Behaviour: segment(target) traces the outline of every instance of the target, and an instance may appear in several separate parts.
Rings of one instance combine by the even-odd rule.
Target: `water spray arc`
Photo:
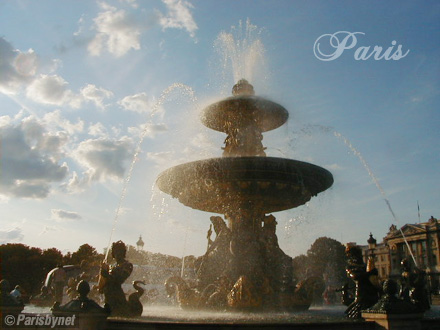
[[[360,161],[382,196],[393,218],[396,222],[399,227],[399,230],[410,254],[415,265],[417,268],[417,263],[416,259],[404,234],[402,230],[402,227],[399,220],[392,207],[387,195],[376,177],[368,164],[362,155],[352,144],[348,139],[338,132],[333,131],[334,136],[343,141],[344,143],[351,151]]]
[[[197,100],[194,92],[191,87],[185,85],[181,83],[174,83],[164,90],[158,100],[154,104],[150,113],[150,117],[147,123],[144,127],[141,133],[138,143],[137,143],[127,175],[123,183],[122,190],[119,198],[117,208],[114,217],[107,247],[104,259],[104,262],[107,262],[111,244],[116,227],[119,218],[123,203],[125,199],[128,185],[131,179],[135,165],[137,161],[142,150],[141,147],[144,140],[148,133],[149,124],[158,112],[160,108],[167,100],[170,94],[177,89],[181,90],[183,95],[185,95],[189,97],[191,101],[195,102]]]

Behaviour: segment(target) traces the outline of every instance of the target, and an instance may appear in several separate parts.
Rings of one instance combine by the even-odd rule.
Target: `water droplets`
[[[115,214],[107,248],[105,258],[107,260],[113,235],[122,210],[122,206],[126,196],[128,185],[132,177],[134,167],[139,158],[142,144],[149,131],[150,125],[154,116],[158,113],[161,107],[169,98],[171,93],[177,90],[181,91],[182,96],[189,97],[192,102],[196,102],[197,100],[194,92],[192,88],[181,83],[174,83],[163,91],[159,98],[154,104],[146,125],[145,124],[135,149],[135,150],[126,178],[125,178]],[[160,217],[164,212],[167,206],[163,198],[161,209],[157,215]],[[154,197],[154,192],[152,198]]]
[[[362,155],[352,144],[348,139],[338,132],[334,131],[334,136],[342,140],[346,146],[350,149],[353,154],[358,157],[358,158],[366,170],[380,192],[387,206],[387,207],[396,223],[399,224],[400,222],[395,213],[387,196],[387,195],[376,177],[372,171],[370,167]],[[415,265],[418,266],[415,258],[410,247],[406,238],[401,228],[400,230],[403,238],[407,246]]]
[[[265,48],[260,38],[263,29],[253,25],[248,18],[245,23],[240,20],[238,26],[232,26],[230,32],[221,32],[218,36],[214,44],[214,48],[220,57],[220,71],[222,75],[222,81],[229,86],[231,85],[229,74],[231,74],[233,82],[234,83],[243,78],[247,79],[251,82],[256,80],[256,75],[263,70],[263,73],[258,77],[263,79],[267,76],[265,53]]]

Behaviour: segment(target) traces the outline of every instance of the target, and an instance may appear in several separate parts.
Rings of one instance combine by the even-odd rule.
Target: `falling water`
[[[380,184],[378,180],[374,174],[366,161],[359,151],[355,148],[349,140],[341,134],[335,131],[333,133],[335,137],[342,140],[344,143],[353,153],[359,159],[380,192],[392,216],[400,228],[400,231],[405,242],[407,246],[409,252],[415,264],[417,267],[417,263],[415,258],[410,247],[406,238],[401,228],[399,219],[394,212],[392,208],[388,198],[384,190]]]
[[[181,275],[180,275],[183,279],[184,275],[185,261],[185,256],[187,241],[187,239],[189,227],[187,227],[186,230],[185,235],[183,248],[182,253],[182,260],[181,271]]]
[[[396,223],[400,227],[400,231],[410,254],[416,266],[418,265],[407,240],[401,228],[399,219],[395,213],[387,196],[379,181],[362,155],[352,144],[349,140],[340,133],[334,130],[333,128],[320,125],[307,125],[300,129],[300,134],[311,135],[315,131],[327,134],[332,134],[338,139],[343,141],[344,143],[350,150],[355,156],[357,156],[361,163],[376,186],[383,198],[387,206],[387,207]],[[286,225],[285,230],[289,232],[292,226],[296,227],[302,224],[306,217],[300,215],[298,217],[290,219]]]
[[[149,125],[145,125],[144,129],[143,129],[138,142],[129,168],[128,173],[123,183],[122,191],[119,199],[117,208],[115,214],[107,248],[104,261],[107,261],[111,243],[114,232],[119,218],[123,203],[125,199],[126,194],[128,185],[131,179],[134,167],[136,162],[141,151],[141,146],[149,130]],[[181,90],[183,95],[190,97],[193,102],[195,102],[196,98],[194,95],[194,91],[190,87],[180,83],[174,83],[164,90],[161,95],[157,102],[153,105],[149,121],[150,122],[158,111],[159,107],[163,105],[170,93],[177,89]]]

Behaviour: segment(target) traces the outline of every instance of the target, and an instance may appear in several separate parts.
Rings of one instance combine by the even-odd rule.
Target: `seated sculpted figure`
[[[116,262],[112,265],[108,265],[107,263],[103,263],[101,269],[101,276],[104,282],[101,292],[105,294],[105,303],[109,305],[111,310],[112,315],[125,315],[129,312],[126,298],[123,290],[122,285],[132,272],[133,266],[130,262],[126,260],[126,246],[121,240],[112,244],[112,256]]]
[[[348,261],[347,274],[355,283],[355,290],[354,301],[350,304],[345,312],[348,317],[353,318],[361,318],[361,311],[374,305],[378,300],[380,296],[380,288],[376,287],[377,269],[373,267],[367,270],[367,268],[363,261],[362,252],[360,248],[356,246],[352,246],[346,248],[346,253]]]
[[[216,236],[215,240],[213,242],[208,236],[208,248],[205,254],[200,261],[200,265],[197,271],[199,280],[198,287],[201,292],[208,284],[213,284],[222,273],[226,270],[229,260],[229,246],[231,238],[231,233],[224,220],[218,216],[212,216],[210,219],[213,225]]]

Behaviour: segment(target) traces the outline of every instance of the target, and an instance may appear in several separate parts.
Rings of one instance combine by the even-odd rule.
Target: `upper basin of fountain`
[[[205,108],[201,116],[201,120],[204,125],[210,128],[218,131],[227,133],[235,128],[239,129],[250,124],[255,125],[262,132],[273,130],[283,125],[288,120],[288,111],[282,106],[272,101],[254,95],[253,86],[243,79],[233,86],[232,92],[233,96],[212,104]]]
[[[279,104],[256,96],[252,85],[243,79],[232,87],[232,96],[206,107],[201,118],[204,125],[227,134],[222,158],[212,158],[179,165],[162,172],[157,179],[159,189],[177,199],[183,204],[192,208],[214,213],[227,214],[235,210],[256,209],[262,214],[286,210],[305,204],[314,196],[330,187],[333,183],[333,177],[330,172],[316,165],[289,159],[266,157],[262,141],[263,137],[262,132],[274,129],[284,124],[288,118],[288,111]]]

